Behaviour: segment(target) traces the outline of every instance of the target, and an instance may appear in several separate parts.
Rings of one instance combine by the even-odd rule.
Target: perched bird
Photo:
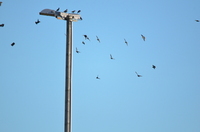
[[[138,77],[142,77],[142,75],[140,75],[136,72],[135,72]]]
[[[0,7],[2,3],[3,2],[0,2]]]
[[[80,13],[81,11],[82,10],[78,10],[77,13]]]
[[[39,18],[36,22],[35,20],[35,24],[36,24],[40,23]]]
[[[98,36],[96,36],[98,42],[99,41],[100,43],[100,38],[99,40]]]
[[[63,11],[65,12],[66,14],[68,10],[69,9],[67,9]]]
[[[4,24],[0,24],[0,27],[4,27]]]
[[[85,45],[85,42],[83,40],[82,43],[83,44]]]
[[[111,54],[110,55],[110,59],[114,59]]]
[[[16,45],[15,44],[14,41],[11,45],[12,46]]]
[[[56,11],[59,11],[60,8],[57,8]]]
[[[80,53],[80,51],[78,51],[77,47],[76,49],[76,53]]]
[[[125,42],[128,47],[128,41],[127,43],[126,39],[124,39]]]
[[[88,39],[90,41],[89,37],[86,35],[82,35],[86,38],[84,39]]]
[[[145,41],[145,36],[144,36],[141,34],[143,40]]]
[[[72,13],[75,13],[76,10],[73,10]]]
[[[98,74],[96,78],[96,79],[100,79],[98,76]]]
[[[154,65],[152,65],[152,68],[155,69],[157,67]]]
[[[199,20],[194,20],[197,22],[199,22]]]

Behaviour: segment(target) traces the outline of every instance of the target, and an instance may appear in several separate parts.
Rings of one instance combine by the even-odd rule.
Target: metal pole
[[[67,29],[66,46],[66,73],[65,82],[66,80],[65,85],[65,117],[64,132],[71,132],[71,86],[72,70],[72,22],[70,17],[68,17],[67,20]]]

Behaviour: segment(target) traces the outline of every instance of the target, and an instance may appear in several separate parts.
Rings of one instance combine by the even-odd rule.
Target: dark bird
[[[98,74],[96,78],[96,79],[100,79],[98,76]]]
[[[4,24],[0,24],[0,27],[4,27]]]
[[[0,2],[0,7],[2,3],[3,2]]]
[[[152,65],[152,68],[155,69],[157,67],[154,65]]]
[[[80,53],[80,51],[78,51],[77,47],[76,49],[76,53]]]
[[[110,59],[114,59],[111,54],[110,55]]]
[[[58,7],[56,11],[59,11],[60,7],[59,9]]]
[[[125,42],[128,47],[128,41],[127,43],[126,39],[124,39]]]
[[[65,12],[66,14],[68,10],[69,9],[67,9],[63,11]]]
[[[36,22],[35,20],[35,24],[36,24],[40,23],[39,18]]]
[[[85,42],[83,40],[82,43],[83,44],[85,45]]]
[[[97,40],[97,42],[98,40],[100,44],[100,38],[99,40],[98,36],[96,36]]]
[[[82,35],[86,38],[84,39],[88,39],[90,41],[89,37],[86,35]]]
[[[16,45],[15,44],[14,41],[11,45],[12,46]]]
[[[82,10],[78,10],[77,13],[80,13],[81,11]]]
[[[75,13],[76,10],[73,10],[72,13]]]
[[[197,22],[199,22],[199,20],[194,20]]]
[[[140,75],[136,72],[135,72],[138,77],[142,77],[142,75]]]
[[[145,36],[144,36],[141,34],[143,40],[145,41]]]
[[[81,16],[80,19],[81,20],[83,20]]]

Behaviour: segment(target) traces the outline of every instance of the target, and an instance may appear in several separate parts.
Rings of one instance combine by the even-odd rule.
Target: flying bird
[[[36,22],[35,20],[35,24],[36,24],[40,23],[39,18]]]
[[[66,14],[68,10],[69,9],[67,9],[63,11],[65,12]]]
[[[90,41],[89,37],[86,35],[82,35],[86,38],[84,39],[88,39]]]
[[[98,36],[96,36],[98,42],[99,41],[100,43],[100,38],[99,40]]]
[[[96,78],[96,79],[100,79],[98,76],[98,74]]]
[[[82,10],[78,10],[77,13],[80,13],[81,11]]]
[[[56,11],[59,11],[60,8],[57,8]]]
[[[197,22],[199,22],[199,20],[194,20]]]
[[[15,44],[14,41],[11,45],[12,46],[16,45]]]
[[[4,27],[4,24],[0,24],[0,27]]]
[[[75,13],[76,10],[73,10],[72,13]]]
[[[76,53],[80,53],[80,51],[78,51],[77,47],[76,49]]]
[[[110,55],[110,59],[114,59],[111,54]]]
[[[83,44],[85,45],[85,42],[83,40],[82,43]]]
[[[145,41],[145,36],[141,34],[143,40]]]
[[[142,75],[140,75],[136,72],[135,72],[138,77],[142,77]]]
[[[154,65],[152,65],[152,68],[155,69],[157,67]]]
[[[3,2],[0,2],[0,7],[2,3]]]
[[[124,39],[125,42],[128,47],[128,41],[127,43],[126,39]]]

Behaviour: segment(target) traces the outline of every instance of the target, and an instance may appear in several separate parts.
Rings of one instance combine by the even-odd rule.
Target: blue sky
[[[119,132],[200,132],[200,88],[199,90],[200,83],[200,62],[200,48],[199,44],[200,40],[200,23],[194,21],[200,18],[199,0],[167,0],[163,1],[155,0],[98,0],[94,1],[90,0],[81,1],[75,0],[43,1],[39,0],[31,1],[22,0],[18,1],[5,0],[0,7],[0,24],[4,23],[5,27],[0,27],[0,67],[0,132],[7,132],[15,131],[26,132],[41,132],[45,131],[52,132],[64,132],[64,102],[65,80],[65,68],[66,22],[52,17],[38,15],[40,11],[47,8],[56,10],[59,6],[61,11],[67,9],[70,11],[80,9],[83,20],[78,22],[73,22],[73,79],[72,84],[73,90],[72,97],[73,108],[72,131],[75,132],[108,132],[112,131]],[[87,34],[91,41],[84,40],[83,34]],[[142,75],[141,79],[136,76],[135,71]],[[141,34],[146,37],[146,41],[142,41]],[[41,21],[38,25],[34,24],[37,19]],[[96,36],[100,37],[101,43],[96,40]],[[75,53],[76,46],[81,53]],[[112,54],[115,60],[110,60],[110,54]],[[124,39],[128,41],[128,46],[124,43]],[[15,46],[10,46],[11,42],[15,42]],[[95,79],[98,74],[101,79],[99,80]],[[152,69],[152,65],[156,65],[156,69]],[[81,41],[86,41],[84,46]]]

